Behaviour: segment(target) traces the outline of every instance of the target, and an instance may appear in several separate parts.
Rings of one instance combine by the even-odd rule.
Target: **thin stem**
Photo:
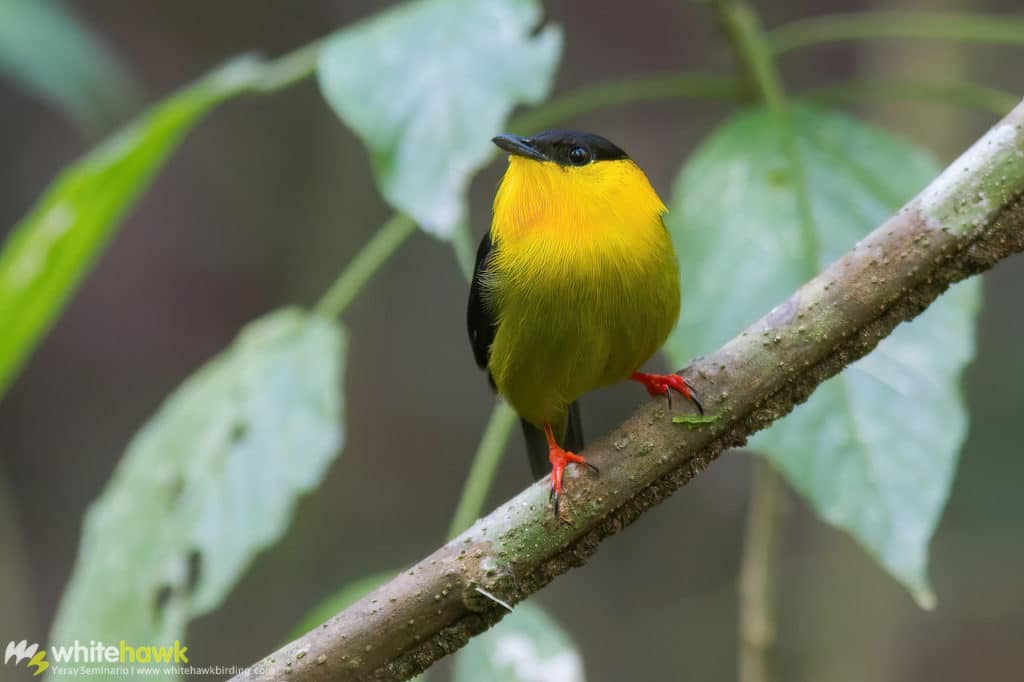
[[[784,152],[788,158],[796,187],[797,207],[803,239],[804,251],[803,260],[807,276],[811,276],[818,268],[819,245],[809,198],[807,194],[806,174],[795,130],[779,72],[757,15],[747,0],[715,0],[714,4],[727,35],[741,63],[748,73],[761,98],[773,113],[780,131]]]
[[[762,460],[755,460],[754,466],[738,590],[741,604],[739,626],[740,633],[739,682],[766,682],[771,679],[770,661],[776,638],[777,606],[777,586],[787,507],[786,492],[781,480],[768,463]]]
[[[397,249],[414,231],[416,226],[413,220],[404,215],[396,213],[378,229],[371,239],[355,256],[334,282],[316,305],[316,311],[326,316],[335,317],[340,316],[366,283]]]
[[[759,98],[780,116],[787,116],[784,92],[780,76],[765,38],[758,18],[751,5],[743,0],[716,0],[714,4],[717,10],[724,29],[730,40],[742,66],[748,71],[750,79],[758,91]]]
[[[734,77],[705,74],[684,74],[673,73],[651,75],[618,80],[582,87],[555,98],[540,107],[517,116],[509,124],[510,131],[525,134],[548,128],[555,124],[598,110],[641,101],[654,101],[686,97],[723,99],[733,101],[742,98],[741,86]]]
[[[262,76],[254,88],[263,93],[273,92],[290,86],[312,75],[316,71],[320,51],[327,38],[321,38],[298,48],[267,63]]]
[[[943,12],[863,12],[854,14],[836,14],[801,20],[787,24],[771,32],[768,37],[774,53],[778,55],[801,47],[832,42],[871,39],[938,39],[997,45],[1024,45],[1024,19],[1012,16],[988,16],[971,13]]]
[[[453,538],[468,528],[480,516],[517,415],[507,403],[499,402],[494,408],[475,455],[464,485],[460,499],[449,529],[448,538]]]
[[[947,82],[923,82],[911,79],[887,78],[859,78],[841,82],[801,93],[802,97],[816,101],[855,104],[861,103],[866,99],[897,99],[924,100],[984,111],[1002,116],[1009,112],[1021,99],[1017,96],[1001,90],[971,83]]]

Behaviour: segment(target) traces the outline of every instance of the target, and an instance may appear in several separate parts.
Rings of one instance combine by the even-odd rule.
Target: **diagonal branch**
[[[506,611],[494,598],[514,604],[537,591],[560,574],[587,561],[604,538],[617,532],[697,475],[726,449],[744,444],[747,437],[788,413],[824,381],[876,347],[900,322],[914,318],[953,282],[983,271],[1024,247],[1024,106],[1023,102],[903,209],[781,304],[710,356],[695,359],[685,372],[718,420],[691,429],[671,422],[663,401],[646,404],[624,424],[586,449],[588,458],[602,468],[599,478],[579,469],[566,473],[572,479],[562,506],[566,517],[560,524],[550,515],[547,481],[537,482],[426,558],[319,627],[267,657],[235,679],[280,680],[402,680],[415,675],[499,620]]]

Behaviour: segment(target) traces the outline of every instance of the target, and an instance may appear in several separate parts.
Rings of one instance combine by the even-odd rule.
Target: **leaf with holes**
[[[217,608],[259,551],[275,543],[287,529],[297,498],[315,488],[342,445],[340,387],[346,336],[334,321],[293,309],[283,309],[247,325],[230,347],[205,365],[179,387],[133,439],[105,491],[87,512],[78,558],[53,629],[51,641],[61,643],[92,640],[166,643],[182,636],[188,621]]]
[[[665,349],[678,365],[721,345],[846,251],[936,176],[938,168],[925,151],[841,114],[798,106],[793,112],[793,133],[789,139],[769,112],[758,110],[737,115],[717,130],[687,162],[675,184],[668,222],[680,255],[684,299],[680,323]],[[900,327],[873,352],[818,388],[805,405],[751,440],[751,448],[769,458],[827,522],[849,531],[926,607],[934,601],[926,576],[927,546],[947,498],[968,422],[958,380],[974,351],[974,321],[979,304],[980,282],[969,279],[950,290],[917,319]]]
[[[0,0],[0,70],[7,71],[27,88],[55,104],[76,120],[82,127],[95,129],[114,120],[137,100],[137,88],[125,70],[114,58],[100,40],[85,27],[64,4],[55,0]]]
[[[319,56],[319,79],[322,92],[339,117],[357,133],[369,149],[377,181],[385,198],[397,209],[411,216],[427,231],[446,238],[466,220],[465,196],[471,176],[490,159],[494,149],[489,140],[501,130],[507,117],[516,104],[540,102],[549,92],[561,47],[561,32],[551,25],[533,34],[542,14],[539,0],[421,0],[401,5],[378,16],[345,29],[330,38]]]
[[[239,57],[162,102],[129,127],[115,135],[65,169],[41,197],[35,207],[14,227],[0,252],[0,372],[0,396],[37,343],[58,316],[64,304],[114,233],[120,220],[183,137],[205,112],[220,102],[255,85],[262,74],[261,61]]]
[[[574,643],[556,622],[541,608],[530,602],[525,602],[518,605],[494,627],[470,641],[455,657],[453,682],[475,682],[482,679],[491,682],[585,682],[582,660]]]

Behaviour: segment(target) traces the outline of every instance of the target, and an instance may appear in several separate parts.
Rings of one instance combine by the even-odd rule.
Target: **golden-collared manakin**
[[[585,392],[629,378],[642,383],[653,397],[677,391],[701,408],[691,388],[681,376],[640,373],[639,368],[664,344],[681,310],[677,257],[662,218],[667,210],[643,171],[624,151],[603,137],[579,131],[551,130],[526,138],[504,133],[492,141],[510,157],[494,200],[492,225],[479,246],[468,302],[468,330],[477,364],[488,372],[492,386],[521,416],[532,470],[537,479],[551,470],[556,517],[565,466],[571,461],[593,467],[576,453],[584,447],[577,399]]]

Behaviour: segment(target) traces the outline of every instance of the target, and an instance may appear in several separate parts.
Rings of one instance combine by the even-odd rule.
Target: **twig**
[[[827,15],[798,20],[775,29],[769,36],[774,52],[780,54],[799,48],[826,43],[855,40],[886,39],[911,39],[944,40],[993,45],[1024,45],[1024,19],[1013,15],[985,15],[972,12],[898,11],[877,11]]]
[[[1019,105],[906,207],[757,322],[711,355],[696,359],[685,372],[718,420],[696,429],[681,428],[670,421],[663,402],[649,402],[621,426],[586,449],[588,458],[602,468],[600,477],[572,470],[563,505],[564,521],[553,519],[548,503],[548,482],[538,481],[429,556],[316,629],[271,654],[236,680],[402,680],[417,674],[499,620],[507,609],[478,593],[477,586],[514,605],[569,569],[585,563],[605,537],[617,532],[697,475],[726,449],[744,444],[747,437],[788,413],[811,394],[818,385],[870,351],[901,322],[914,318],[951,284],[986,269],[1024,247],[1024,105]]]
[[[555,98],[536,108],[516,116],[508,127],[514,132],[528,135],[568,120],[611,107],[641,102],[685,98],[701,98],[739,101],[743,94],[740,84],[733,77],[713,74],[683,73],[672,73],[643,75],[588,85],[568,92]]]
[[[801,92],[800,97],[819,102],[858,105],[871,100],[911,100],[941,103],[965,109],[974,109],[1002,116],[1011,110],[1020,99],[1005,91],[977,83],[950,81],[924,81],[919,78],[887,77],[856,78]]]

